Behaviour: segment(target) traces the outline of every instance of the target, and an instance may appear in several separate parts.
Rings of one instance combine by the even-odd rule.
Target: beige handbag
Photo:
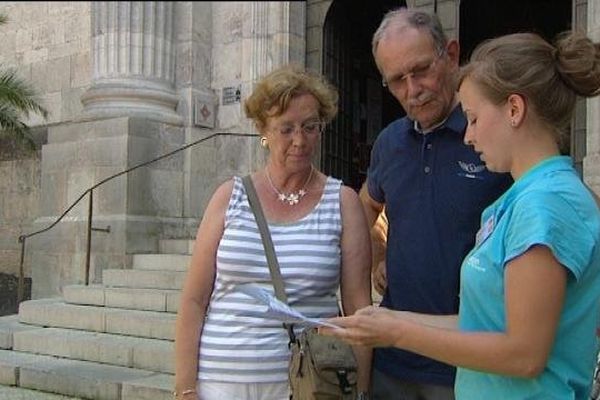
[[[299,337],[295,336],[292,325],[284,324],[290,339],[289,343],[291,354],[288,372],[292,400],[354,400],[357,396],[357,362],[350,345],[336,338],[320,335],[312,328],[303,330]],[[276,296],[279,300],[287,304],[287,298],[270,234],[252,182],[250,176],[246,176],[242,180],[245,187],[249,203],[253,211],[262,239]]]

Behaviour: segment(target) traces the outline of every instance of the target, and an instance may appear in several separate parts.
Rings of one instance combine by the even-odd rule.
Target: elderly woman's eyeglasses
[[[319,120],[305,122],[299,126],[301,132],[306,135],[317,134],[322,132],[325,126],[325,123]],[[282,135],[292,135],[297,129],[299,125],[291,124],[286,124],[274,127],[274,131]]]
[[[445,51],[441,51],[430,61],[426,63],[419,65],[415,66],[412,70],[406,73],[397,75],[388,81],[382,78],[382,83],[383,87],[387,87],[390,91],[394,91],[401,90],[406,88],[406,83],[409,77],[410,78],[415,81],[419,81],[428,77],[435,66],[437,62],[445,53]]]

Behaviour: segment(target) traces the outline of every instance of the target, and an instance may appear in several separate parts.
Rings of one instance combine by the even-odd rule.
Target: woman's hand
[[[340,328],[319,327],[319,333],[322,334],[337,337],[353,345],[360,345],[372,347],[387,347],[395,345],[399,336],[401,334],[404,321],[393,311],[383,307],[369,306],[359,310],[352,316],[334,318],[327,322],[340,326]]]

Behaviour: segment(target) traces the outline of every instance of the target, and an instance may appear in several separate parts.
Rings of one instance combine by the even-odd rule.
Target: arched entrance
[[[339,114],[323,135],[321,151],[321,167],[325,173],[343,180],[345,184],[358,190],[366,178],[366,172],[370,155],[371,146],[380,130],[393,120],[403,115],[403,111],[397,102],[381,84],[381,78],[373,60],[371,49],[371,39],[384,14],[390,9],[405,5],[404,1],[390,0],[350,2],[337,0],[332,2],[325,19],[323,33],[322,73],[338,88],[340,95]]]
[[[460,27],[461,61],[467,60],[476,45],[486,39],[510,33],[523,32],[534,32],[539,34],[547,40],[552,41],[558,33],[572,28],[580,19],[575,15],[578,11],[573,3],[568,0],[505,0],[501,2],[483,2],[479,0],[461,0],[460,7]],[[570,131],[562,143],[562,153],[571,155],[578,169],[582,172],[582,164],[585,153],[585,101],[578,103],[577,110],[584,112],[576,112]]]

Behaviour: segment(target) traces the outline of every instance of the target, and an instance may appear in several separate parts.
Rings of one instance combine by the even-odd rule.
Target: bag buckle
[[[347,372],[345,369],[339,369],[335,371],[338,378],[340,388],[344,394],[348,394],[352,393],[352,387],[348,381]]]

